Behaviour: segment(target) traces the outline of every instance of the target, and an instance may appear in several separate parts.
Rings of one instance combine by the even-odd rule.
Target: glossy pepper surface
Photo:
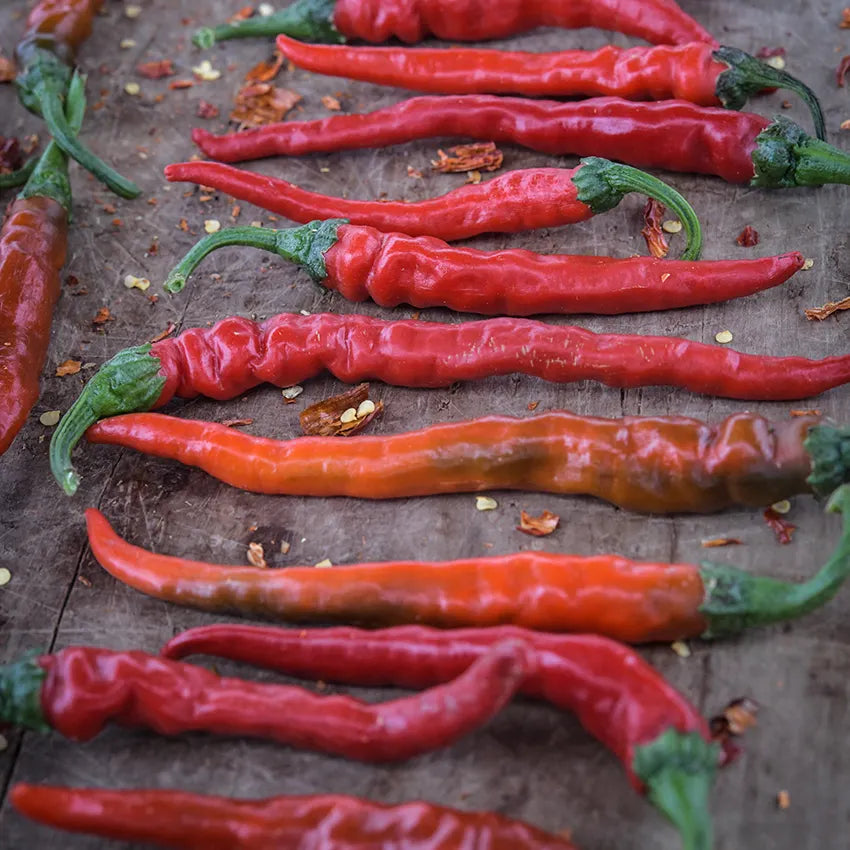
[[[192,138],[211,159],[233,162],[269,156],[380,147],[424,138],[458,136],[519,145],[551,155],[595,155],[640,167],[716,175],[728,181],[766,187],[818,186],[828,183],[850,183],[850,155],[808,135],[791,120],[778,115],[772,122],[756,114],[701,106],[677,100],[639,103],[612,97],[566,102],[480,95],[420,96],[371,113],[340,115],[313,121],[290,121],[220,136],[196,127]]]
[[[324,850],[357,850],[362,847],[377,850],[466,850],[471,847],[493,850],[576,850],[568,840],[547,834],[532,826],[495,813],[458,811],[424,802],[411,802],[390,806],[343,795],[291,796],[256,800],[232,799],[171,790],[113,790],[56,787],[18,783],[9,793],[16,810],[38,822],[61,829],[124,840],[152,842],[159,846],[189,850],[295,850],[312,846]]]
[[[52,728],[73,741],[87,741],[97,735],[109,721],[170,736],[195,731],[263,738],[294,746],[374,762],[402,760],[442,747],[485,724],[510,700],[528,673],[529,656],[523,643],[511,640],[494,646],[450,682],[417,694],[374,705],[344,695],[320,696],[297,686],[259,683],[224,677],[202,668],[133,651],[121,652],[89,647],[71,647],[49,655],[28,658],[0,668],[0,720],[44,731]]]
[[[168,165],[164,171],[169,181],[190,181],[214,187],[235,197],[275,211],[295,221],[306,223],[315,219],[344,218],[353,223],[388,231],[399,231],[411,236],[428,235],[449,241],[467,238],[485,232],[512,232],[577,223],[615,207],[627,193],[637,190],[664,203],[683,224],[688,240],[684,259],[698,259],[701,247],[701,232],[697,216],[686,200],[674,189],[642,171],[595,157],[588,157],[575,169],[543,168],[512,171],[482,183],[465,185],[442,196],[418,202],[356,200],[326,196],[304,190],[288,182],[213,162],[187,162]]]
[[[452,49],[368,47],[310,44],[280,34],[276,44],[286,58],[299,67],[319,73],[436,94],[512,94],[528,96],[574,97],[617,96],[632,100],[656,100],[679,99],[702,105],[741,109],[750,97],[767,88],[785,88],[799,93],[811,111],[818,138],[825,139],[825,122],[817,96],[803,82],[737,49],[696,42],[686,45],[625,48],[609,45],[594,51],[568,50],[547,54],[458,47]]]
[[[671,384],[697,392],[742,399],[791,399],[813,395],[850,381],[850,354],[815,361],[797,357],[756,356],[680,338],[597,334],[577,327],[552,325],[527,319],[491,319],[454,325],[405,320],[385,321],[358,315],[317,314],[308,316],[282,314],[260,323],[234,316],[209,327],[186,330],[179,336],[121,351],[101,367],[55,430],[50,447],[51,469],[68,494],[76,491],[78,480],[71,462],[71,450],[88,427],[102,418],[162,406],[175,396],[189,398],[202,395],[224,401],[264,382],[286,387],[326,371],[351,384],[371,378],[408,387],[440,387],[459,381],[518,372],[560,382],[594,379],[611,386],[639,386]],[[178,435],[180,428],[198,427],[175,421],[161,426],[162,434]],[[108,434],[105,427],[95,433]]]
[[[228,228],[202,238],[172,270],[162,286],[171,293],[182,291],[189,275],[209,253],[226,246],[247,246],[267,250],[298,264],[316,281],[354,302],[371,299],[385,308],[407,303],[418,308],[441,306],[462,312],[507,316],[526,316],[541,313],[579,313],[612,314],[658,310],[718,302],[758,292],[783,283],[803,267],[805,260],[799,252],[751,260],[680,261],[642,257],[616,258],[578,255],[541,255],[517,248],[491,252],[453,246],[432,237],[413,237],[400,233],[387,233],[335,219],[286,230],[262,228]]]
[[[713,36],[671,0],[502,0],[497,5],[479,0],[300,0],[268,17],[256,16],[236,23],[200,29],[192,39],[199,47],[210,47],[217,41],[234,38],[273,36],[283,33],[308,41],[340,42],[348,39],[382,43],[392,37],[411,44],[432,36],[452,41],[476,41],[508,37],[540,26],[575,28],[593,27],[620,32],[656,43],[714,42]]]

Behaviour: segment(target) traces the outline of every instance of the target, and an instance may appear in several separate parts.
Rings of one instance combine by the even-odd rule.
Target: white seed
[[[361,419],[375,411],[376,407],[373,401],[366,399],[358,406],[356,413],[356,418]]]
[[[671,649],[681,658],[687,658],[691,656],[691,651],[687,643],[683,641],[674,641],[671,645]]]
[[[783,70],[786,66],[786,60],[780,54],[775,56],[768,57],[764,60],[765,63],[778,70]]]
[[[662,223],[662,228],[666,233],[673,234],[679,233],[683,229],[683,225],[681,221],[677,220],[667,220]]]
[[[203,60],[199,65],[192,68],[193,73],[202,80],[207,81],[215,81],[221,77],[221,71],[213,68],[209,60]]]
[[[814,265],[814,260],[810,258],[805,260],[801,270],[805,271],[810,270]]]
[[[140,16],[143,10],[140,6],[133,4],[125,6],[124,14],[127,18],[134,19]]]
[[[325,568],[332,567],[333,565],[331,560],[326,558],[313,565],[317,568]]]
[[[2,567],[4,568],[0,568],[0,587],[4,586],[10,582],[11,578],[11,573],[8,568]]]
[[[353,422],[357,419],[357,410],[352,407],[345,410],[340,416],[340,423],[347,424]]]
[[[136,41],[132,39],[129,38],[121,40],[119,46],[123,49],[128,49],[132,48],[136,46]]]
[[[722,344],[726,344],[730,343],[733,339],[733,334],[728,330],[723,330],[715,334],[715,339],[718,343]]]
[[[268,3],[261,3],[258,7],[258,15],[262,17],[267,17],[272,15],[275,11],[274,7]]]
[[[476,496],[476,510],[483,511],[495,510],[498,506],[497,501],[491,497],[487,496]]]
[[[783,499],[771,505],[771,508],[777,513],[783,515],[789,513],[791,509],[791,502],[787,499]]]
[[[221,228],[221,223],[217,220],[213,219],[209,219],[204,221],[204,229],[206,233],[211,234],[218,232]]]
[[[50,427],[57,425],[61,417],[61,410],[52,410],[44,413],[39,417],[40,423],[45,426]]]
[[[134,96],[138,96],[141,91],[140,85],[135,82],[127,82],[124,87],[124,91],[129,95]]]
[[[149,279],[136,276],[129,274],[124,277],[124,286],[128,288],[136,288],[145,291],[150,287],[151,283]]]
[[[296,385],[289,387],[282,389],[282,395],[285,399],[289,399],[289,400],[297,398],[304,391],[302,386]]]

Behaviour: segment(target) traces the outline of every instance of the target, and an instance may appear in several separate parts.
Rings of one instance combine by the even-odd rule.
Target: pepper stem
[[[255,227],[233,227],[209,235],[198,241],[170,272],[163,285],[167,292],[176,293],[182,290],[189,276],[207,255],[220,248],[230,246],[245,246],[269,251],[298,264],[316,281],[321,281],[328,276],[323,254],[337,241],[339,227],[348,221],[344,219],[329,219],[322,221],[314,221],[299,227],[280,230],[272,230]]]
[[[811,457],[811,472],[806,481],[817,496],[823,498],[827,497],[844,483],[850,481],[850,428],[820,424],[811,426],[803,443],[805,449]]]
[[[709,624],[703,638],[710,638],[737,633],[751,626],[758,626],[800,617],[818,608],[832,599],[850,575],[850,485],[844,484],[834,492],[827,505],[827,512],[841,512],[843,520],[842,535],[830,559],[806,582],[795,584],[766,577],[754,576],[730,566],[703,563],[700,570],[705,589],[705,600],[700,610]]]
[[[687,239],[687,244],[681,258],[685,260],[698,260],[701,254],[702,238],[700,223],[692,207],[680,193],[654,176],[633,167],[597,157],[589,157],[581,160],[582,166],[572,179],[578,191],[578,200],[587,205],[595,215],[616,207],[627,193],[638,192],[664,203],[681,220]]]
[[[54,476],[67,495],[74,495],[80,480],[71,462],[71,452],[88,427],[102,418],[125,413],[149,410],[158,400],[166,380],[160,373],[161,361],[151,350],[150,343],[122,350],[106,362],[86,385],[80,395],[59,423],[52,437],[49,451],[50,465]]]
[[[40,158],[40,155],[34,155],[19,169],[9,172],[0,175],[0,190],[4,189],[17,187],[26,183],[33,171]]]
[[[727,108],[737,110],[743,108],[750,96],[769,88],[780,88],[795,92],[807,105],[811,113],[817,136],[821,140],[826,138],[825,122],[821,106],[817,96],[805,83],[788,73],[778,69],[736,48],[721,46],[712,53],[714,59],[727,65],[728,69],[720,74],[717,80],[715,92],[722,105]]]
[[[646,786],[647,798],[674,823],[681,833],[683,850],[712,850],[712,826],[708,808],[708,799],[718,760],[718,745],[707,742],[698,732],[683,733],[670,728],[652,742],[636,747],[632,765],[633,772]]]
[[[49,727],[41,708],[41,691],[46,673],[37,662],[38,652],[32,652],[17,662],[0,666],[0,724],[6,723],[42,731],[48,731]]]
[[[274,14],[266,16],[259,15],[234,23],[199,29],[193,36],[192,41],[197,47],[207,49],[212,47],[216,42],[236,38],[259,37],[272,37],[282,33],[303,41],[335,43],[343,43],[346,39],[336,28],[333,22],[333,14],[337,0],[299,0]]]

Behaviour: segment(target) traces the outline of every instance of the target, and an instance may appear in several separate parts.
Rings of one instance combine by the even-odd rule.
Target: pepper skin
[[[818,186],[827,183],[850,183],[850,155],[804,133],[798,125],[779,115],[771,122],[756,114],[700,106],[677,100],[639,103],[608,97],[572,102],[551,101],[481,95],[416,97],[371,113],[339,115],[320,120],[271,124],[250,130],[216,136],[201,128],[193,130],[193,138],[206,155],[219,161],[234,162],[269,156],[380,147],[425,138],[458,136],[519,145],[551,155],[593,155],[628,163],[636,167],[717,175],[728,181],[766,187]]]
[[[190,850],[298,850],[305,847],[328,850],[462,850],[481,847],[490,850],[576,850],[566,839],[547,834],[527,824],[491,812],[463,812],[423,802],[411,802],[390,806],[348,796],[336,795],[275,797],[263,800],[239,800],[172,790],[114,790],[67,788],[17,783],[9,795],[16,810],[36,821],[61,829],[123,840],[151,842],[157,846]]]
[[[449,241],[463,239],[486,232],[512,232],[577,223],[613,208],[631,191],[639,191],[663,202],[683,224],[688,240],[684,259],[698,259],[701,247],[701,232],[697,216],[686,200],[676,191],[652,176],[633,168],[595,157],[588,157],[576,169],[542,168],[511,171],[480,184],[467,184],[438,197],[418,202],[353,200],[324,196],[301,189],[288,182],[213,162],[191,162],[172,164],[166,167],[165,174],[169,182],[188,181],[210,186],[302,223],[316,219],[339,218],[386,231],[398,231],[413,236],[428,235]]]
[[[192,38],[198,47],[208,48],[218,41],[234,38],[274,36],[283,33],[308,41],[340,42],[346,40],[381,42],[394,38],[407,43],[419,42],[430,36],[452,41],[476,41],[504,38],[542,26],[559,27],[569,29],[591,27],[620,32],[655,43],[715,42],[712,36],[672,0],[501,0],[496,4],[473,0],[300,0],[270,16],[256,16],[237,23],[201,29]]]
[[[73,741],[88,741],[97,735],[110,720],[124,726],[149,729],[166,736],[195,731],[263,738],[294,746],[370,762],[387,762],[407,759],[448,745],[485,724],[508,703],[529,673],[529,654],[521,641],[508,641],[494,646],[449,682],[420,693],[379,704],[371,704],[343,695],[321,696],[296,686],[260,683],[221,677],[206,669],[137,652],[121,652],[89,647],[74,647],[0,667],[0,720],[42,730],[53,729]]]
[[[741,109],[750,97],[767,88],[785,88],[799,93],[811,111],[819,139],[825,139],[825,122],[817,96],[803,82],[737,49],[702,43],[668,46],[620,48],[610,44],[595,51],[572,50],[549,53],[534,53],[455,47],[450,49],[363,47],[311,44],[281,35],[277,39],[278,49],[296,66],[318,73],[435,94],[510,94],[528,96],[571,97],[619,96],[631,100],[655,100],[678,99],[702,105]]]
[[[268,250],[300,265],[313,279],[351,301],[373,300],[385,308],[407,303],[418,308],[438,306],[485,315],[522,316],[544,313],[569,314],[577,313],[612,314],[658,310],[718,302],[744,296],[784,283],[805,264],[800,252],[751,260],[689,262],[642,257],[619,258],[573,255],[544,255],[513,249],[491,252],[453,246],[431,237],[411,237],[401,233],[382,233],[375,229],[351,225],[342,220],[331,219],[287,230],[260,228],[228,228],[202,238],[170,272],[162,287],[173,294],[182,290],[188,277],[208,254],[222,247],[238,245]]]
[[[303,566],[271,571],[244,566],[215,565],[151,553],[119,538],[99,510],[89,509],[86,514],[90,546],[96,559],[113,577],[155,598],[218,613],[227,612],[291,622],[354,622],[373,626],[413,623],[447,628],[516,626],[540,631],[593,633],[633,643],[729,635],[757,626],[799,617],[830,601],[850,575],[850,486],[844,484],[830,499],[829,510],[843,512],[844,530],[833,556],[814,577],[799,585],[754,576],[730,566],[638,562],[614,555],[583,557],[533,551],[444,562],[397,561],[340,566],[328,571]]]
[[[850,381],[850,354],[815,361],[797,357],[758,356],[679,338],[594,333],[577,327],[552,325],[527,319],[490,319],[454,325],[407,320],[385,321],[358,315],[315,314],[308,316],[281,314],[260,323],[234,316],[207,328],[188,329],[175,337],[121,351],[101,367],[55,430],[50,447],[51,470],[69,496],[79,483],[71,461],[71,451],[88,427],[102,418],[162,406],[174,397],[228,399],[264,382],[287,387],[327,370],[349,384],[371,379],[409,387],[441,387],[459,381],[518,372],[560,382],[594,379],[611,386],[671,385],[706,394],[743,399],[784,400],[810,396]],[[107,434],[106,425],[94,433]],[[174,428],[193,427],[175,422]]]
[[[66,51],[72,60],[81,45],[91,36],[93,19],[103,6],[103,0],[40,0],[27,17],[25,39],[52,45],[57,51]]]

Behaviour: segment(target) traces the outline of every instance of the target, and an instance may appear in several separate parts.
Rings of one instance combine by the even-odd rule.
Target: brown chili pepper
[[[401,850],[467,850],[471,847],[493,850],[576,850],[569,840],[547,834],[532,826],[491,812],[463,812],[423,802],[412,802],[390,806],[348,796],[336,795],[275,797],[263,800],[230,799],[172,790],[112,790],[55,787],[17,783],[10,792],[11,803],[26,817],[57,828],[123,840],[152,842],[158,846],[191,850],[282,850],[312,847],[324,850]]]

